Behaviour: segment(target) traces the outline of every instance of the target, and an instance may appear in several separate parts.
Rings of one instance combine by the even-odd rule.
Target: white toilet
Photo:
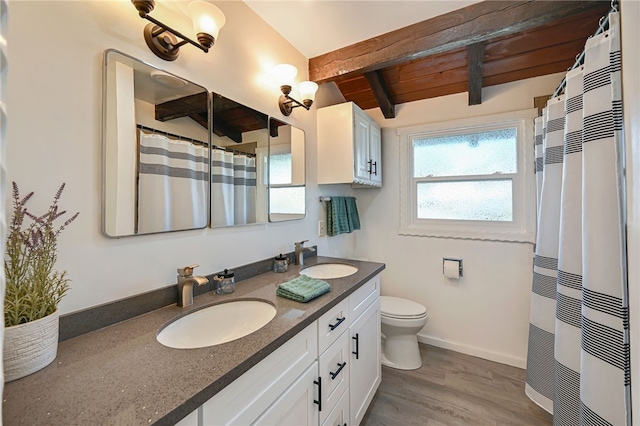
[[[416,335],[427,323],[428,315],[425,307],[418,303],[402,298],[387,296],[380,296],[381,310],[382,354],[382,364],[393,368],[404,370],[411,370],[420,368],[422,363]]]

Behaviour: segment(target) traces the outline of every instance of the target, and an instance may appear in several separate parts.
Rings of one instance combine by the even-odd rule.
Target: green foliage
[[[6,246],[5,268],[6,288],[4,308],[5,312],[5,327],[21,324],[37,320],[55,312],[60,301],[69,288],[69,280],[66,276],[66,271],[59,272],[54,269],[57,258],[57,241],[60,234],[80,213],[76,213],[59,226],[56,221],[64,215],[67,211],[58,211],[58,202],[65,186],[64,182],[57,192],[47,212],[40,216],[35,215],[28,211],[26,204],[33,195],[33,191],[21,199],[17,184],[13,181],[13,212],[8,232]]]

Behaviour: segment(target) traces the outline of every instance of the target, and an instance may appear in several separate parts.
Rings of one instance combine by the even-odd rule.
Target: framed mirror
[[[210,98],[206,88],[114,50],[106,50],[104,56],[103,94],[103,232],[110,237],[117,237],[203,228],[207,227],[209,214],[209,146]]]
[[[213,103],[211,167],[211,227],[224,227],[267,222],[267,161],[269,140],[268,119],[267,115],[216,93],[212,93]]]
[[[268,160],[268,179],[269,221],[274,222],[299,219],[304,218],[306,213],[305,200],[306,171],[305,162],[305,135],[304,131],[274,118],[270,118],[270,130]]]

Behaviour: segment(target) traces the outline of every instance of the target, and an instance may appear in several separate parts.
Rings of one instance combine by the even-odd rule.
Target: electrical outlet
[[[319,220],[318,225],[318,236],[321,237],[326,235],[326,222],[323,220]]]

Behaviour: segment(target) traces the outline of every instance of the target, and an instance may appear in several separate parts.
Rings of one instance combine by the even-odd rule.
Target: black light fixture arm
[[[314,101],[308,99],[301,102],[290,96],[291,90],[291,86],[286,85],[280,87],[283,94],[279,98],[279,106],[280,110],[283,115],[288,116],[291,114],[293,108],[302,107],[309,110]]]
[[[140,17],[145,19],[151,22],[160,28],[154,30],[152,34],[155,38],[166,31],[183,40],[175,44],[172,44],[173,48],[178,48],[188,43],[189,43],[207,53],[208,53],[209,48],[193,40],[167,25],[150,16],[144,11],[139,11]]]

